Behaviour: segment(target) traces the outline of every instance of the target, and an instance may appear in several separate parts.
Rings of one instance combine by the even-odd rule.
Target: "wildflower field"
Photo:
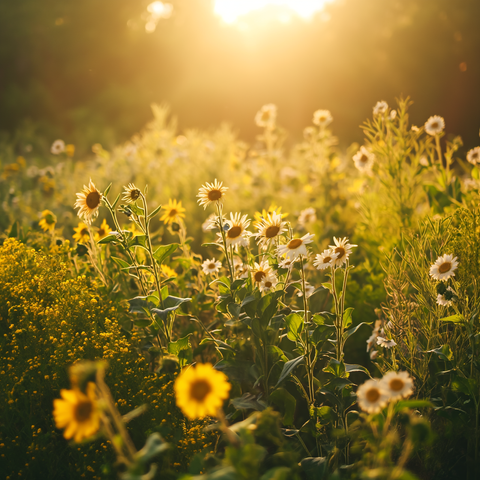
[[[411,113],[423,100],[400,95],[394,102],[380,99],[362,113],[364,120],[357,133],[363,140],[348,144],[336,135],[336,113],[313,104],[301,136],[291,135],[283,123],[282,109],[275,103],[260,104],[250,116],[255,138],[247,142],[231,123],[209,128],[182,128],[168,104],[152,103],[150,121],[126,141],[80,145],[23,125],[14,135],[0,135],[0,479],[245,480],[437,480],[480,479],[480,137],[465,148],[460,132],[451,133],[447,119],[433,111],[414,124]],[[142,18],[151,34],[177,6],[153,1]]]

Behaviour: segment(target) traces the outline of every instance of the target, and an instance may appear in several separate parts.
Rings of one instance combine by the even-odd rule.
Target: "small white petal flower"
[[[289,241],[286,245],[282,245],[278,246],[277,251],[277,255],[281,256],[285,255],[286,257],[294,259],[301,255],[308,256],[306,245],[313,242],[314,234],[306,234],[300,238],[295,238]]]
[[[394,120],[395,119],[397,115],[397,111],[395,110],[391,110],[391,111],[389,115],[390,120]]]
[[[241,213],[236,213],[234,214],[230,213],[230,220],[227,220],[229,227],[225,233],[226,241],[227,246],[234,246],[240,244],[243,246],[248,246],[248,240],[251,234],[252,233],[246,230],[250,224],[250,220],[247,218],[247,214],[241,216]],[[219,232],[217,234],[221,239],[221,233]]]
[[[377,344],[385,348],[391,348],[397,345],[395,341],[391,339],[383,338],[385,337],[378,336],[377,339]]]
[[[389,399],[389,395],[384,389],[383,385],[381,385],[379,381],[371,379],[360,385],[356,392],[358,404],[361,409],[369,413],[379,413],[387,404]]]
[[[331,245],[329,246],[337,256],[333,261],[335,266],[339,267],[345,263],[349,257],[352,252],[352,248],[358,245],[348,244],[348,240],[347,236],[342,239],[334,237],[334,241],[335,245]]]
[[[319,270],[324,270],[329,267],[334,267],[334,261],[337,259],[338,255],[333,249],[327,249],[322,253],[316,255],[313,265]]]
[[[299,216],[298,220],[299,226],[300,224],[303,228],[304,227],[308,224],[315,222],[317,219],[316,215],[316,211],[313,207],[309,207],[303,210],[302,210]]]
[[[272,274],[273,273],[273,269],[272,268],[269,264],[267,260],[264,260],[259,263],[254,262],[254,267],[251,267],[252,279],[253,277],[254,282],[259,283],[266,277]]]
[[[435,116],[431,116],[427,121],[425,124],[425,129],[426,133],[432,136],[435,136],[439,134],[444,130],[445,126],[445,122],[443,118],[437,115]]]
[[[274,212],[268,214],[266,218],[261,219],[261,220],[257,225],[258,232],[256,236],[259,245],[267,246],[286,231],[286,223],[282,219],[282,214],[278,213]]]
[[[263,277],[259,284],[259,288],[261,292],[267,292],[275,289],[276,286],[278,282],[278,280],[274,273],[272,273],[268,275],[264,277]]]
[[[313,117],[313,123],[316,125],[321,127],[325,127],[329,125],[333,120],[333,118],[330,111],[328,110],[318,110],[314,112]]]
[[[228,187],[223,187],[223,182],[218,182],[216,178],[213,183],[206,182],[199,190],[197,197],[199,197],[198,202],[200,206],[204,205],[204,210],[211,203],[216,203],[220,202],[228,189]]]
[[[373,115],[375,116],[383,114],[388,110],[388,106],[387,102],[383,101],[378,101],[374,107],[373,108]]]
[[[412,395],[414,389],[413,380],[406,371],[398,372],[390,371],[384,375],[380,382],[383,389],[387,392],[392,402],[401,398],[406,398]]]
[[[60,139],[54,141],[50,149],[51,153],[57,155],[65,151],[66,146],[64,141]]]
[[[455,275],[455,270],[457,269],[458,265],[457,257],[455,257],[451,254],[445,254],[439,257],[431,267],[429,272],[432,277],[437,280],[445,281]]]
[[[472,164],[475,165],[479,163],[480,163],[480,147],[476,147],[474,148],[469,150],[467,154],[467,161]]]
[[[266,104],[258,111],[255,117],[255,122],[257,126],[261,127],[272,128],[275,126],[277,114],[277,106],[273,104]]]
[[[375,159],[375,155],[371,152],[364,146],[361,146],[360,150],[353,156],[353,160],[357,169],[364,173],[370,173],[372,169]]]
[[[221,262],[215,260],[215,258],[205,260],[202,264],[202,268],[203,272],[207,275],[209,274],[218,273],[222,265]]]
[[[419,162],[422,166],[427,167],[429,166],[429,161],[427,157],[425,156],[421,156],[419,160]]]
[[[287,269],[291,268],[295,261],[288,257],[286,258],[279,259],[278,267],[280,268]]]

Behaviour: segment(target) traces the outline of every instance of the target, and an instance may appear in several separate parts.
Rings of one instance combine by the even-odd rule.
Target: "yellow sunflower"
[[[95,239],[97,242],[104,238],[108,235],[111,230],[110,226],[107,224],[106,219],[103,219],[101,226],[98,229],[95,235]]]
[[[160,268],[162,275],[163,275],[167,278],[170,278],[177,277],[177,273],[170,267],[164,264],[161,264]]]
[[[267,210],[263,208],[261,212],[259,211],[255,212],[254,217],[253,226],[258,229],[265,219],[270,215],[276,214],[280,215],[282,219],[288,216],[288,213],[281,213],[282,207],[278,207],[272,203]]]
[[[81,193],[77,193],[77,200],[73,208],[79,208],[78,215],[87,224],[91,224],[92,219],[98,215],[98,210],[102,200],[103,196],[101,192],[95,187],[94,183],[90,180],[88,187],[86,185]]]
[[[90,239],[89,228],[85,223],[81,222],[80,222],[76,228],[74,228],[75,234],[73,235],[73,239],[77,241],[77,243],[88,243]]]
[[[181,409],[185,416],[192,420],[209,416],[216,416],[224,401],[228,398],[231,387],[225,374],[213,368],[211,364],[207,363],[205,364],[198,364],[194,367],[190,367],[184,370],[178,377],[174,386],[177,406]]]
[[[128,186],[124,186],[125,191],[124,189],[122,200],[128,203],[133,203],[141,196],[141,192],[133,183],[129,183]]]
[[[216,203],[220,202],[228,189],[228,187],[223,187],[223,182],[218,182],[216,178],[213,183],[206,182],[205,185],[200,188],[197,197],[199,197],[198,202],[200,206],[204,205],[204,210],[211,203]]]
[[[52,212],[48,210],[44,210],[42,213],[42,217],[40,221],[39,222],[39,226],[45,231],[54,231],[57,220],[56,216]]]
[[[53,414],[57,428],[65,428],[64,437],[67,439],[73,438],[75,442],[80,442],[84,439],[90,437],[97,432],[100,426],[100,416],[95,393],[95,383],[89,382],[86,389],[86,394],[82,393],[77,387],[71,390],[62,389],[60,392],[62,399],[55,399]]]
[[[166,224],[179,223],[183,217],[185,219],[185,213],[186,209],[182,207],[182,203],[180,200],[177,204],[176,200],[169,199],[167,206],[162,207],[166,212],[160,217],[160,221],[162,221]]]

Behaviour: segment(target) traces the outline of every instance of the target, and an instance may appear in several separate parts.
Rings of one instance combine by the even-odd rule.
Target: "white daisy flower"
[[[388,404],[389,396],[379,381],[371,379],[360,385],[356,392],[358,405],[363,410],[369,413],[373,413],[374,414],[379,412]]]
[[[200,188],[197,197],[199,197],[198,202],[200,206],[204,205],[204,210],[211,203],[216,203],[220,202],[223,197],[228,189],[228,187],[223,187],[223,182],[218,182],[216,178],[213,183],[206,182],[205,185]]]
[[[476,147],[474,148],[469,150],[466,157],[468,162],[474,165],[480,163],[480,147]]]
[[[383,338],[385,337],[378,336],[377,339],[377,344],[385,348],[391,348],[397,345],[395,341],[391,339]]]
[[[55,140],[51,146],[51,150],[50,148],[51,153],[57,155],[65,151],[65,148],[66,146],[64,141],[60,139],[56,140]]]
[[[352,248],[358,245],[349,244],[347,236],[342,239],[334,237],[334,241],[335,245],[333,246],[331,245],[329,246],[337,256],[333,261],[334,265],[337,267],[339,267],[345,263],[349,257],[352,252]]]
[[[451,306],[453,303],[454,302],[450,299],[449,301],[444,294],[440,294],[440,292],[437,296],[437,304],[443,306]],[[447,290],[451,292],[453,294],[455,293],[453,289],[450,287],[448,287]]]
[[[256,235],[259,245],[263,245],[267,246],[286,231],[286,222],[282,221],[282,216],[280,213],[272,212],[271,214],[269,213],[266,218],[263,218],[257,226],[258,233]]]
[[[435,136],[439,134],[444,130],[445,126],[445,122],[443,118],[437,115],[430,117],[425,124],[424,128],[425,128],[426,133],[432,136]]]
[[[295,262],[295,260],[287,257],[287,258],[280,257],[278,260],[278,268],[287,269],[291,268]]]
[[[384,377],[380,380],[380,384],[390,397],[389,400],[393,401],[397,400],[401,398],[406,398],[412,395],[414,389],[413,380],[406,371],[398,372],[390,371],[384,375]]]
[[[235,277],[238,278],[247,278],[249,274],[249,266],[245,264],[238,257],[234,257],[234,265]]]
[[[414,125],[411,126],[411,131],[417,133],[421,130],[420,129],[418,126]]]
[[[375,159],[375,155],[371,152],[364,146],[361,146],[360,150],[353,156],[353,160],[355,164],[356,168],[362,172],[367,173],[371,172]]]
[[[273,104],[266,104],[258,111],[255,117],[255,122],[257,126],[261,127],[272,128],[275,126],[277,113],[277,106]]]
[[[323,127],[325,127],[329,125],[333,120],[333,118],[329,110],[318,110],[314,112],[313,117],[313,123],[318,126]]]
[[[467,191],[480,188],[480,184],[479,181],[471,178],[466,178],[464,179],[463,180],[463,187],[465,191]]]
[[[435,279],[441,281],[445,281],[455,275],[455,270],[457,269],[458,265],[457,257],[455,257],[451,254],[445,254],[442,256],[440,256],[430,268],[429,274]]]
[[[310,223],[314,223],[317,219],[316,214],[316,210],[312,207],[308,207],[300,212],[300,214],[298,218],[298,221],[299,225],[303,226],[303,227]]]
[[[273,274],[273,270],[271,266],[269,264],[267,260],[264,260],[259,263],[254,262],[254,267],[251,267],[251,271],[253,280],[257,283],[260,283],[263,279],[264,278],[272,274]]]
[[[309,298],[315,291],[315,287],[311,285],[307,282],[305,282],[306,299],[307,298]],[[297,293],[297,296],[301,297],[303,296],[303,292],[300,288]]]
[[[278,256],[282,256],[285,255],[286,257],[294,259],[301,255],[308,256],[306,245],[313,242],[314,234],[310,234],[306,233],[303,237],[290,240],[286,245],[282,245],[278,246],[277,251]]]
[[[374,107],[373,108],[373,115],[375,116],[384,114],[388,109],[388,105],[387,102],[383,101],[378,101]]]
[[[241,216],[241,213],[236,213],[234,214],[230,213],[230,220],[227,220],[229,227],[225,233],[226,241],[227,246],[234,246],[240,244],[244,246],[248,246],[248,239],[251,234],[252,233],[246,230],[250,224],[247,214]],[[221,232],[216,233],[221,237]],[[245,244],[245,240],[247,240],[246,245]]]
[[[338,254],[331,249],[327,249],[322,253],[316,255],[313,265],[319,270],[325,270],[326,268],[334,266],[334,261],[338,258]]]
[[[278,282],[278,280],[274,273],[272,271],[272,273],[266,276],[261,280],[259,284],[259,288],[261,292],[267,292],[275,289],[276,286]]]
[[[366,351],[369,352],[373,347],[376,343],[378,336],[377,332],[373,331],[371,336],[367,339],[366,344],[367,342],[367,347]]]
[[[220,261],[215,260],[215,258],[210,259],[212,260],[208,259],[203,262],[201,266],[203,271],[206,275],[216,273],[218,273],[222,265]]]

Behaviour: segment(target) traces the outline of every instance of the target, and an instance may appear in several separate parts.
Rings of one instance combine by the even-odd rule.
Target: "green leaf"
[[[472,178],[476,180],[478,180],[480,177],[480,170],[475,166],[474,166],[471,171]]]
[[[137,235],[127,242],[129,247],[136,246],[140,247],[148,251],[147,239],[147,235]]]
[[[351,335],[352,335],[363,325],[369,325],[373,322],[361,322],[361,323],[354,327],[349,329],[349,330],[344,331],[343,336],[345,342]]]
[[[108,235],[97,242],[98,245],[107,244],[113,242],[118,242],[119,240],[117,235],[115,234],[110,234]]]
[[[300,356],[296,358],[289,361],[285,363],[283,369],[279,378],[276,385],[277,386],[286,378],[292,374],[295,369],[295,368],[304,363],[304,356]]]
[[[148,313],[153,306],[155,305],[147,301],[147,297],[145,296],[138,296],[136,297],[128,300],[128,302],[130,306],[129,313]]]
[[[305,457],[300,463],[302,472],[305,473],[306,480],[321,480],[325,478],[327,473],[328,467],[327,457]]]
[[[445,361],[449,361],[453,359],[453,354],[449,346],[450,345],[444,345],[434,349],[424,352],[427,353],[433,353],[437,354],[440,359]]]
[[[156,313],[161,318],[165,321],[169,313],[174,311],[178,309],[184,302],[189,302],[193,299],[189,298],[181,298],[172,296],[168,296],[163,303],[163,309],[155,308],[151,309],[152,313]]]
[[[346,330],[352,323],[352,313],[354,309],[353,307],[349,307],[344,311],[343,320],[343,326]]]
[[[160,210],[162,207],[162,205],[160,205],[157,207],[148,215],[148,219],[150,219],[156,215]]]
[[[111,188],[112,184],[113,183],[110,183],[105,190],[103,194],[104,197],[105,195],[105,198],[108,194]]]
[[[322,283],[321,285],[325,288],[329,290],[330,291],[332,291],[333,288],[332,283]]]
[[[323,426],[324,425],[330,423],[334,416],[333,409],[329,406],[323,406],[321,407],[311,407],[310,414],[312,418],[317,418]]]
[[[128,208],[134,213],[138,216],[144,216],[144,209],[133,203],[128,205]]]
[[[314,314],[312,318],[312,321],[318,325],[324,325],[325,323],[325,318],[322,316],[318,314]]]
[[[265,410],[267,406],[264,402],[260,401],[253,395],[249,393],[245,393],[240,397],[235,398],[230,400],[230,402],[237,410],[246,409],[244,410],[252,409],[257,411],[261,411]]]
[[[395,411],[397,412],[404,408],[416,409],[421,408],[433,408],[434,406],[430,401],[426,400],[422,400],[418,399],[419,400],[403,400],[398,402],[395,406]]]
[[[450,316],[441,318],[439,319],[440,321],[456,323],[464,322],[465,321],[463,316],[458,314],[457,314]]]
[[[277,388],[269,397],[269,401],[274,405],[278,407],[280,411],[283,415],[283,424],[287,426],[294,424],[294,417],[296,405],[296,401],[295,397],[291,394],[284,388]]]
[[[237,304],[232,302],[227,305],[227,310],[233,317],[238,319],[241,311],[241,305]]]
[[[315,329],[311,337],[312,340],[315,345],[317,345],[327,340],[334,332],[334,327],[329,325],[318,325]]]
[[[367,368],[361,365],[353,364],[345,364],[345,369],[348,375],[349,374],[353,372],[360,372],[364,373],[371,378],[370,372],[369,372]]]
[[[272,468],[268,470],[261,476],[259,480],[289,480],[293,477],[293,473],[291,468],[284,466],[278,466]]]
[[[110,258],[118,265],[122,268],[128,268],[130,265],[124,260],[117,257],[111,256]]]
[[[171,255],[176,251],[179,246],[179,244],[175,243],[168,245],[163,245],[157,248],[157,249],[153,254],[153,256],[157,262],[157,263],[161,264],[162,263]]]
[[[329,364],[322,370],[325,372],[333,374],[334,376],[344,378],[346,372],[345,365],[342,360],[339,362],[338,360],[331,358]]]
[[[191,349],[191,345],[189,339],[190,335],[193,335],[190,333],[184,337],[179,339],[175,342],[173,342],[169,343],[168,347],[168,351],[170,354],[177,355],[177,357],[182,350],[187,350]]]
[[[144,328],[150,326],[152,323],[153,322],[149,319],[137,319],[139,320],[134,320],[135,327],[136,326],[140,328]]]
[[[284,353],[278,346],[274,345],[267,345],[266,348],[270,359],[272,363],[276,363],[279,359],[281,359],[285,362],[289,361],[288,360]]]
[[[303,316],[297,313],[293,313],[286,316],[285,320],[287,327],[287,337],[292,341],[296,342],[300,335],[303,330],[304,324],[304,320]]]
[[[112,208],[114,211],[116,207],[120,198],[120,195],[122,194],[119,193],[116,198],[112,205]]]

